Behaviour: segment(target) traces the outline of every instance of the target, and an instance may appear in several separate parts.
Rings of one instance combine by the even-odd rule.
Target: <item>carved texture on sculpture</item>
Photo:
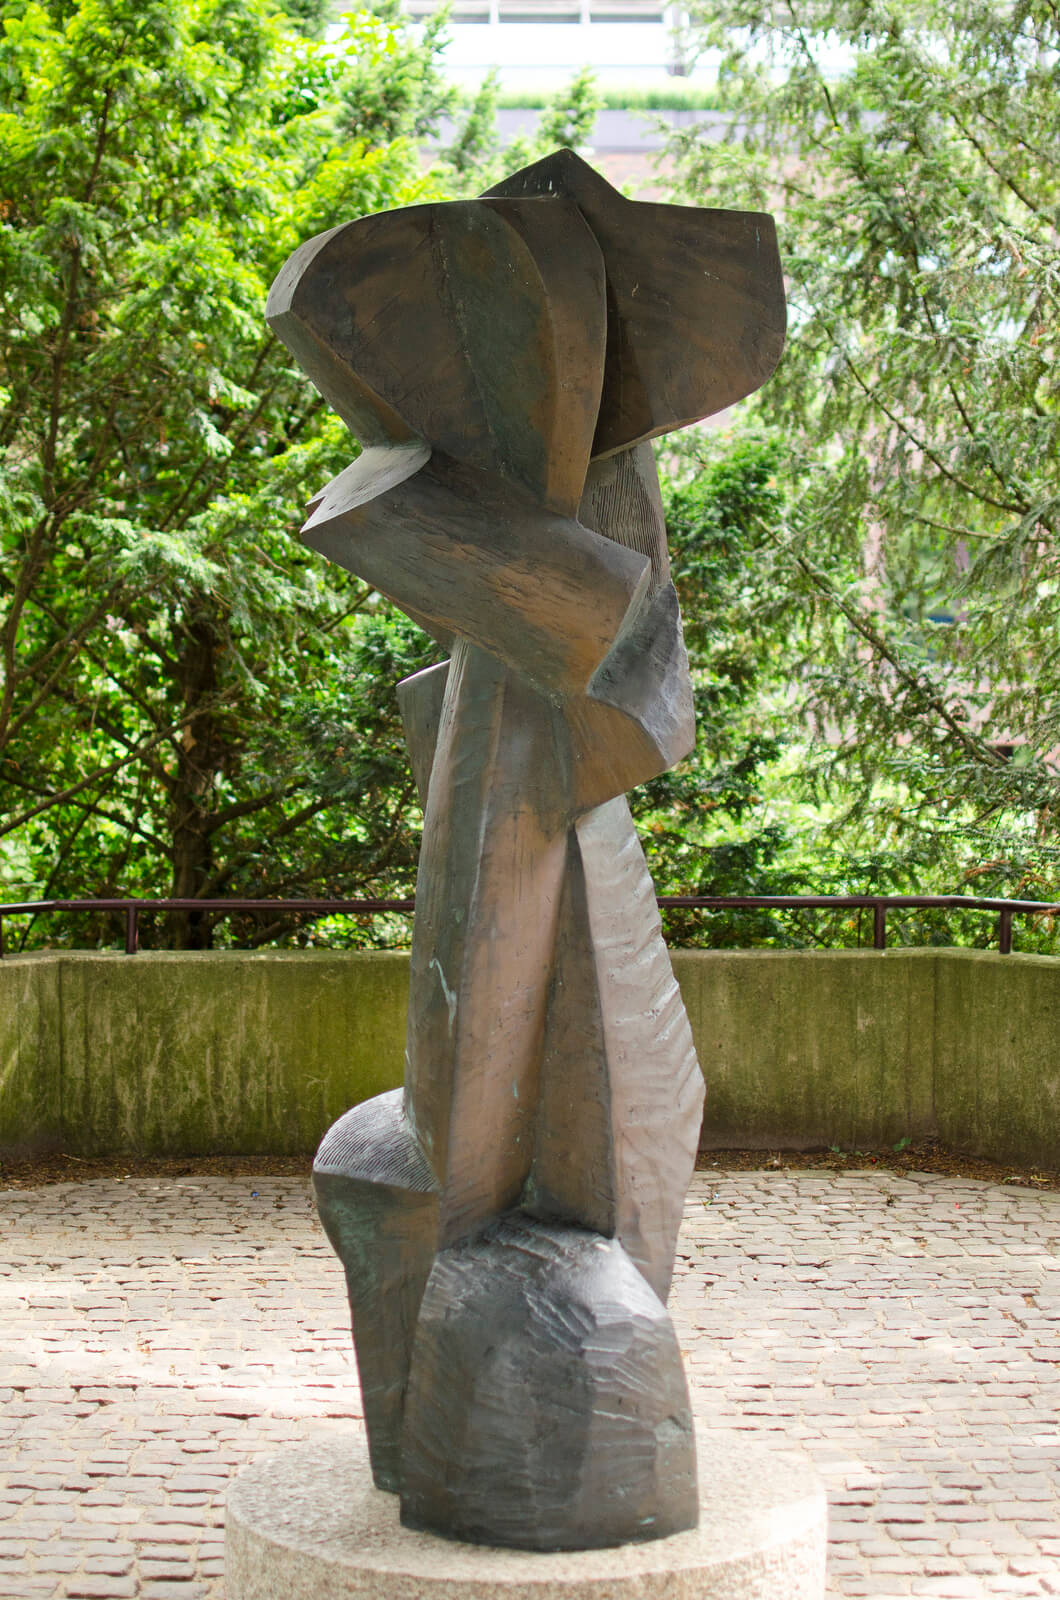
[[[728,406],[766,381],[783,347],[784,299],[772,220],[764,215],[630,202],[565,149],[471,201],[423,205],[367,217],[307,241],[284,266],[270,294],[268,321],[362,444],[362,454],[311,503],[304,541],[373,584],[442,641],[451,658],[399,686],[401,709],[425,820],[415,909],[405,1088],[354,1108],[325,1135],[313,1171],[321,1218],[346,1271],[373,1470],[379,1486],[399,1493],[405,1523],[477,1542],[541,1549],[583,1548],[662,1536],[696,1524],[697,1492],[691,1414],[679,1352],[665,1307],[680,1216],[697,1142],[704,1086],[663,940],[652,885],[623,794],[679,761],[694,744],[692,697],[650,439]]]

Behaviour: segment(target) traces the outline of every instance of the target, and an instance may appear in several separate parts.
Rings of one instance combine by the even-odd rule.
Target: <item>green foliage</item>
[[[336,10],[332,0],[280,0],[280,8],[288,20],[291,27],[308,38],[321,39]]]
[[[468,109],[457,142],[443,154],[460,176],[459,185],[461,194],[473,194],[493,185],[504,176],[546,156],[562,145],[577,149],[589,144],[601,101],[592,72],[586,68],[575,75],[564,89],[544,103],[542,115],[532,136],[519,135],[503,148],[496,130],[495,110],[499,100],[495,79],[488,76]]]
[[[777,475],[782,453],[774,440],[749,432],[736,441],[704,431],[676,456],[663,457],[662,481],[672,575],[681,600],[698,723],[697,747],[690,759],[635,792],[632,805],[660,894],[742,895],[799,892],[789,859],[792,844],[785,818],[766,798],[783,746],[762,712],[782,671],[787,639],[799,622],[777,585],[770,533],[783,514],[784,494]],[[757,914],[716,925],[701,912],[670,911],[666,916],[667,935],[673,943],[744,943],[756,938],[785,937],[782,926]]]
[[[577,149],[590,141],[601,102],[592,69],[584,68],[574,76],[564,92],[545,106],[536,134],[536,147],[543,154],[563,146]]]
[[[721,95],[714,86],[693,85],[682,79],[675,79],[665,87],[647,88],[640,86],[598,86],[600,109],[633,110],[713,110],[721,104]],[[548,105],[552,98],[548,91],[516,88],[501,90],[497,96],[498,108],[542,108]]]
[[[437,12],[424,24],[419,42],[414,44],[402,17],[399,0],[375,0],[375,4],[344,15],[345,32],[333,48],[342,70],[334,87],[339,103],[338,130],[348,138],[369,140],[373,144],[408,139],[422,140],[435,133],[442,115],[455,111],[459,96],[455,88],[445,82],[438,57],[444,46],[445,12]]]
[[[499,145],[496,123],[498,96],[496,73],[490,73],[484,78],[480,87],[468,106],[454,143],[443,152],[443,157],[461,179],[468,179],[473,183],[477,175],[488,169],[498,159]]]
[[[777,10],[750,0],[721,0],[699,37],[728,51],[719,83],[732,117],[728,142],[713,143],[686,128],[672,142],[681,199],[776,210],[790,295],[791,333],[779,373],[743,414],[781,444],[785,507],[770,531],[775,580],[802,615],[801,647],[790,663],[785,719],[806,747],[794,776],[798,791],[832,814],[832,846],[841,860],[880,859],[903,889],[1060,897],[1060,667],[1058,534],[1060,453],[1056,334],[1060,325],[1060,84],[1056,68],[1060,23],[1055,8],[1035,0],[812,0]]]
[[[85,0],[75,7],[9,6],[0,53],[0,255],[2,514],[0,557],[0,793],[9,877],[45,896],[136,894],[338,894],[407,892],[414,868],[416,815],[404,760],[398,763],[393,678],[432,659],[426,641],[359,584],[302,551],[294,538],[307,494],[342,467],[356,448],[263,327],[265,291],[296,242],[351,216],[438,193],[410,142],[438,111],[432,64],[407,34],[374,17],[353,16],[335,48],[296,36],[259,0]],[[385,62],[392,72],[385,106],[357,99]],[[178,943],[209,940],[208,918],[177,928]]]

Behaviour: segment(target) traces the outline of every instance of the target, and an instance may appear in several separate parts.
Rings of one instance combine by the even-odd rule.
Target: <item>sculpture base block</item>
[[[662,1539],[604,1550],[538,1553],[463,1544],[406,1529],[400,1524],[398,1498],[374,1488],[361,1435],[323,1440],[247,1467],[232,1485],[226,1506],[225,1600],[465,1600],[779,1600],[822,1600],[825,1590],[826,1505],[824,1492],[805,1458],[771,1451],[736,1434],[699,1447],[700,1523],[696,1529]]]

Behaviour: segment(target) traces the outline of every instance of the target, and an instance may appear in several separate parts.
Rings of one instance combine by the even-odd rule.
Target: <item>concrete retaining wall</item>
[[[403,953],[227,952],[196,954],[39,954],[0,962],[0,1155],[58,1146],[72,1153],[279,1153],[311,1150],[327,1126],[352,1103],[401,1083],[408,961]],[[934,948],[883,952],[676,951],[674,960],[708,1084],[704,1147],[870,1148],[936,1132],[950,1147],[1007,1161],[1060,1165],[1060,959]]]

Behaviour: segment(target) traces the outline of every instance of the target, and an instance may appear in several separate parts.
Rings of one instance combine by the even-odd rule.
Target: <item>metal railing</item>
[[[681,896],[659,897],[659,907],[733,909],[871,909],[873,913],[873,949],[882,950],[887,947],[886,920],[889,911],[907,909],[953,909],[995,912],[998,916],[997,939],[1000,954],[1010,954],[1012,950],[1012,925],[1015,916],[1060,916],[1060,903],[973,897],[961,895],[933,896],[898,895],[892,896],[850,896],[785,896],[739,897]]]
[[[241,911],[270,912],[282,915],[375,914],[389,911],[413,912],[414,899],[313,899],[191,898],[99,899],[30,901],[0,904],[0,960],[5,956],[4,919],[11,915],[36,915],[59,911],[107,912],[125,914],[125,954],[134,956],[139,950],[139,915],[145,911],[230,913]]]
[[[281,916],[372,915],[387,912],[412,913],[414,899],[334,899],[168,898],[146,899],[115,898],[111,899],[52,900],[0,903],[0,960],[4,955],[4,919],[13,916],[36,916],[56,912],[105,912],[125,915],[125,954],[135,955],[139,948],[139,916],[146,912],[274,913]],[[749,910],[776,909],[871,909],[873,913],[873,948],[880,950],[887,948],[887,913],[905,909],[956,909],[996,913],[999,953],[1012,953],[1013,919],[1017,916],[1060,916],[1060,903],[962,896],[795,895],[785,896],[659,896],[660,909]]]

